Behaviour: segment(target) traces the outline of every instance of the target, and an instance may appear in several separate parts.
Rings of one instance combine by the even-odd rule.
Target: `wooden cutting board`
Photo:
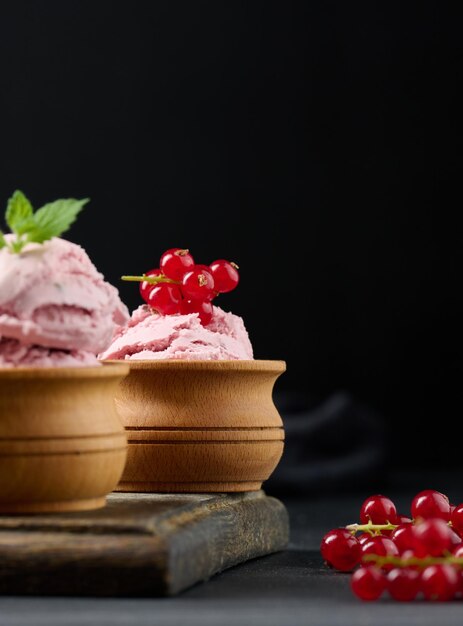
[[[286,509],[280,501],[260,491],[238,494],[140,494],[130,493],[110,494],[105,508],[90,512],[24,516],[0,516],[0,593],[15,595],[142,596],[166,596],[173,595],[227,568],[247,560],[284,549],[289,539],[289,524]]]

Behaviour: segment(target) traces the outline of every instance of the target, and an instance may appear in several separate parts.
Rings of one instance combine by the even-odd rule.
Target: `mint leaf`
[[[28,230],[28,223],[33,214],[33,208],[30,202],[24,194],[17,189],[8,200],[5,218],[7,224],[12,231],[18,234],[22,234]]]
[[[43,206],[35,212],[30,202],[22,192],[17,189],[8,201],[5,218],[8,225],[15,235],[8,243],[0,230],[0,249],[6,246],[14,253],[20,253],[28,242],[42,243],[54,237],[58,237],[70,227],[83,207],[89,200],[88,198],[80,200],[72,198],[56,200]]]
[[[75,221],[78,214],[89,200],[89,198],[80,200],[69,198],[71,199],[61,199],[45,205],[36,211],[33,215],[32,219],[28,224],[26,233],[28,241],[41,243],[54,237],[58,237],[69,228],[71,224]]]

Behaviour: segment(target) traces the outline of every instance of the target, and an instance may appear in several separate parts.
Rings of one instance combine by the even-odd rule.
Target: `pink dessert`
[[[129,317],[127,309],[120,299],[116,288],[106,282],[81,247],[64,239],[56,237],[42,243],[28,243],[16,254],[7,247],[0,248],[0,366],[6,367],[21,366],[73,366],[94,365],[98,363],[96,355],[108,346],[117,327],[126,323]],[[4,235],[4,241],[9,245],[13,240],[13,235]]]
[[[247,332],[241,317],[225,311],[214,305],[211,322],[203,326],[197,313],[168,315],[155,314],[148,305],[141,305],[133,314],[127,326],[120,328],[110,346],[98,356],[102,359],[153,360],[170,359],[195,360],[244,360],[253,359],[253,349]]]
[[[93,366],[99,364],[94,354],[90,352],[74,350],[69,351],[43,347],[36,345],[27,345],[13,339],[0,338],[0,367],[62,367],[85,366]]]

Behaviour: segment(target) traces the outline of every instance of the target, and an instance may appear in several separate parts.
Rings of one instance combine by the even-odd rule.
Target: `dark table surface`
[[[463,624],[463,600],[444,603],[429,603],[422,601],[399,603],[386,599],[373,603],[363,603],[354,597],[349,588],[349,575],[332,572],[323,565],[318,549],[320,538],[328,530],[357,520],[359,507],[365,497],[376,492],[385,492],[395,499],[401,512],[407,513],[412,496],[421,489],[432,488],[446,492],[454,503],[463,502],[463,487],[458,488],[459,472],[443,473],[397,475],[379,489],[338,494],[312,495],[301,498],[279,496],[288,507],[291,521],[291,543],[286,551],[240,565],[190,589],[177,597],[166,599],[120,599],[0,597],[0,625],[11,626],[75,626],[172,625],[225,626],[229,625],[260,626],[324,625],[329,626],[389,626],[394,625],[415,626],[450,626]]]

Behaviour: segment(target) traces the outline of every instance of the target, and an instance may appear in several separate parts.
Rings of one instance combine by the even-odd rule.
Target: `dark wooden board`
[[[0,593],[14,595],[136,596],[166,596],[173,595],[227,568],[247,560],[284,549],[289,539],[289,523],[286,509],[280,501],[260,491],[241,494],[111,494],[105,508],[93,512],[25,516],[0,516]]]

